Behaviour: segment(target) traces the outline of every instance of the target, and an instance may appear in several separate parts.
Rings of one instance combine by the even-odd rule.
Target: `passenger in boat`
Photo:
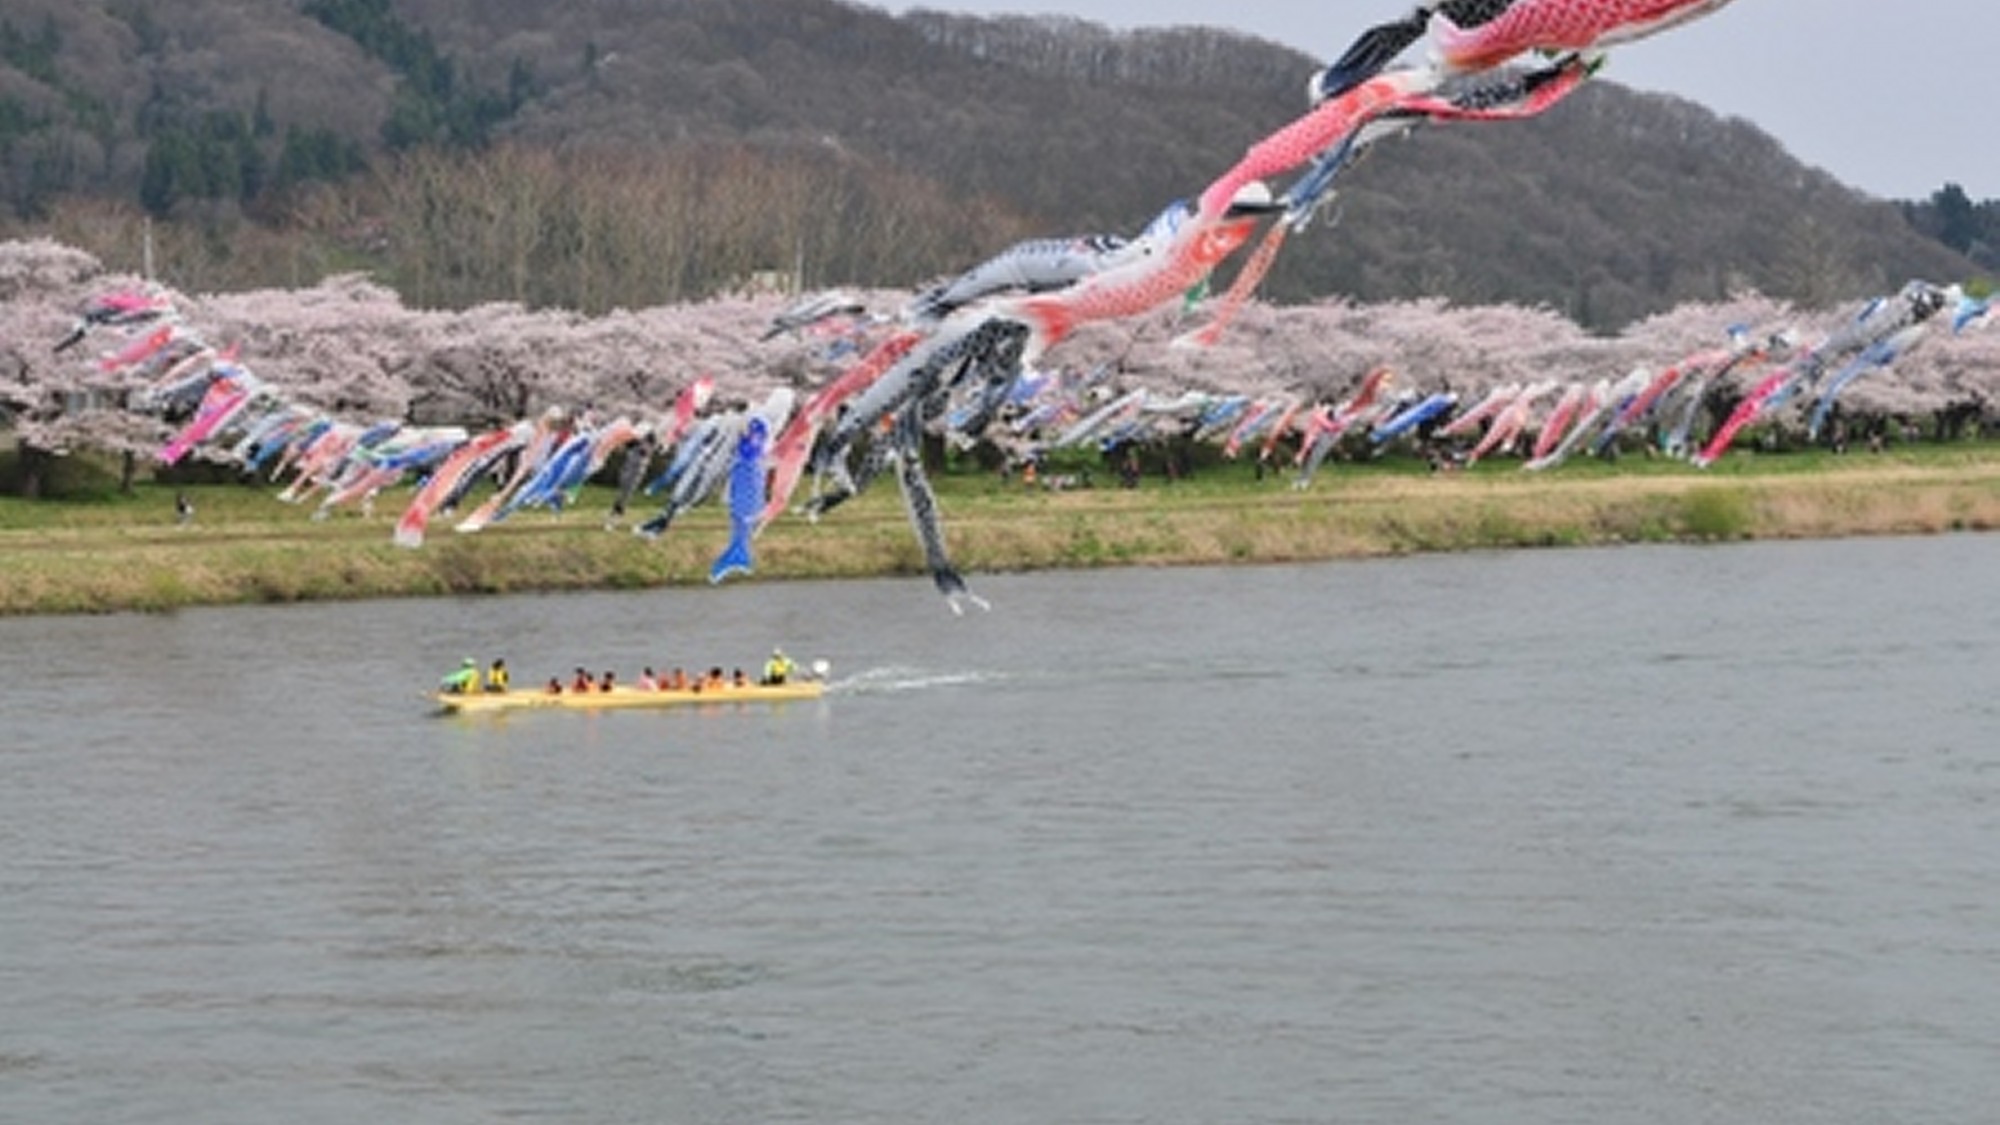
[[[560,678],[551,676],[545,689],[545,694],[554,695],[560,695],[563,689]]]
[[[584,668],[580,666],[575,669],[570,688],[571,692],[587,693],[594,689],[590,673]]]
[[[781,648],[775,648],[764,668],[762,683],[768,685],[783,685],[796,672],[795,664],[784,653]]]
[[[705,678],[703,686],[708,689],[721,689],[725,683],[722,670],[719,666],[712,666]]]
[[[740,667],[733,670],[731,681],[731,686],[738,688],[742,688],[748,686],[748,680],[744,671]]]
[[[510,681],[509,674],[504,658],[495,658],[487,671],[484,684],[484,690],[489,693],[504,693],[508,691]]]
[[[680,691],[689,690],[689,680],[684,670],[677,666],[672,671],[666,683],[667,690]]]
[[[599,690],[606,693],[613,691],[615,684],[615,672],[607,669],[603,674],[600,681]]]
[[[472,657],[466,657],[458,669],[442,678],[440,682],[441,691],[451,694],[468,694],[474,690],[478,682],[478,664]]]
[[[655,676],[654,671],[649,665],[642,670],[641,675],[636,684],[637,689],[641,691],[652,692],[660,689],[660,685]]]

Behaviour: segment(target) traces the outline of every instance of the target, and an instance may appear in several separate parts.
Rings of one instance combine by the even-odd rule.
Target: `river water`
[[[1290,567],[982,576],[993,612],[952,619],[922,580],[190,611],[164,616],[0,620],[0,1120],[28,1122],[1132,1122],[1866,1123],[1988,1120],[2000,1098],[2000,537],[1475,555]],[[430,715],[417,692],[464,656],[507,655],[521,682],[588,666],[756,664],[773,643],[835,665],[827,699],[777,707],[459,719]]]

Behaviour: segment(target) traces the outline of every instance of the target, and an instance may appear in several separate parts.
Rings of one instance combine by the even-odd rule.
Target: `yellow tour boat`
[[[826,684],[820,679],[800,679],[778,684],[756,683],[672,690],[646,690],[632,686],[616,686],[608,690],[576,691],[566,687],[560,692],[536,690],[511,690],[503,692],[437,693],[433,696],[441,711],[458,714],[484,714],[519,710],[558,709],[597,710],[756,703],[777,703],[821,698]]]

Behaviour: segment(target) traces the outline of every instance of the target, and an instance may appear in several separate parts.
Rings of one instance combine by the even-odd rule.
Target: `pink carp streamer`
[[[441,504],[458,490],[472,474],[508,449],[524,444],[532,432],[532,426],[526,422],[480,434],[452,453],[419,490],[397,523],[392,539],[395,544],[407,548],[420,547],[423,543],[429,520]]]
[[[1544,381],[1526,388],[1495,416],[1486,433],[1467,455],[1466,462],[1468,467],[1487,455],[1510,448],[1526,428],[1537,402],[1556,387],[1553,381]]]
[[[177,328],[170,324],[161,327],[100,361],[100,370],[109,373],[142,363],[164,349],[177,338]]]
[[[1475,86],[1453,91],[1439,90],[1445,76],[1433,71],[1399,71],[1374,78],[1328,101],[1253,148],[1237,165],[1203,192],[1201,211],[1227,213],[1228,201],[1264,177],[1290,171],[1323,158],[1345,144],[1352,147],[1343,156],[1349,161],[1371,142],[1373,130],[1400,131],[1419,121],[1515,121],[1539,115],[1572,93],[1595,71],[1594,61],[1569,56],[1546,71],[1521,76],[1504,87]],[[1305,191],[1305,198],[1285,197],[1286,213],[1269,231],[1233,281],[1210,323],[1175,340],[1178,346],[1212,347],[1264,280],[1292,229],[1302,226],[1330,190],[1331,172],[1317,191]]]
[[[101,326],[127,326],[144,323],[159,318],[173,318],[174,310],[169,297],[128,290],[108,293],[91,298],[86,304],[79,318],[66,335],[54,345],[52,352],[59,354],[80,343],[93,328]]]
[[[705,407],[713,394],[716,379],[711,375],[703,375],[682,389],[675,401],[673,422],[670,429],[659,437],[663,446],[670,445],[685,436],[699,411]]]
[[[1727,358],[1728,352],[1717,352],[1689,358],[1667,368],[1653,377],[1632,400],[1624,405],[1613,418],[1611,424],[1614,431],[1622,431],[1650,413],[1689,373],[1712,362],[1718,363]],[[1721,357],[1710,360],[1711,355]]]
[[[641,429],[629,418],[619,417],[595,433],[591,443],[589,456],[584,478],[594,476],[603,469],[611,456],[626,445],[641,438]]]
[[[1438,73],[1433,70],[1396,70],[1376,76],[1326,102],[1252,146],[1233,167],[1202,190],[1195,217],[1211,220],[1225,216],[1247,186],[1298,170],[1367,124],[1414,94],[1426,94],[1438,80]]]
[[[1245,187],[1302,168],[1373,121],[1397,113],[1436,119],[1499,120],[1533,116],[1559,101],[1590,75],[1591,65],[1581,60],[1564,60],[1560,80],[1531,87],[1515,102],[1495,105],[1459,104],[1438,90],[1450,74],[1430,68],[1412,68],[1379,74],[1328,100],[1249,148],[1238,163],[1210,184],[1200,195],[1197,217],[1213,219],[1226,215]]]
[[[279,499],[287,503],[297,503],[330,480],[339,467],[357,448],[362,432],[360,427],[350,424],[342,424],[331,428],[301,450],[301,454],[291,466],[297,473],[292,483],[280,494]]]
[[[1316,448],[1321,450],[1336,441],[1361,421],[1371,416],[1383,393],[1394,377],[1393,370],[1385,366],[1375,368],[1365,375],[1355,395],[1335,409],[1322,408],[1312,413],[1302,427],[1300,447],[1295,458],[1296,463],[1307,466],[1313,463]]]
[[[1253,294],[1275,262],[1291,228],[1289,224],[1281,222],[1273,224],[1242,267],[1218,306],[1209,323],[1174,339],[1175,346],[1209,347],[1215,344]]]
[[[1592,408],[1592,388],[1579,382],[1566,388],[1548,417],[1542,424],[1531,452],[1531,459],[1537,461],[1546,458],[1556,447],[1572,425]]]
[[[1303,429],[1300,449],[1295,459],[1299,466],[1299,472],[1292,485],[1293,489],[1302,490],[1310,487],[1319,469],[1341,439],[1350,429],[1374,423],[1385,415],[1389,408],[1389,403],[1378,403],[1363,407],[1330,411],[1323,407],[1315,412]]]
[[[1599,442],[1600,447],[1654,413],[1667,398],[1691,378],[1719,370],[1729,365],[1763,357],[1769,349],[1768,341],[1750,337],[1747,332],[1732,332],[1736,337],[1730,345],[1689,355],[1658,373],[1635,396],[1618,411],[1606,428],[1606,434]]]
[[[1256,226],[1256,218],[1204,220],[1196,217],[1175,234],[1159,254],[1091,276],[1067,289],[1003,302],[999,314],[1026,324],[1033,328],[1040,346],[1046,348],[1068,337],[1079,325],[1143,314],[1176,299],[1209,276],[1215,267],[1246,242]]]
[[[1228,434],[1222,451],[1225,458],[1233,460],[1238,457],[1242,446],[1264,426],[1272,424],[1282,425],[1296,407],[1294,403],[1272,403],[1246,411],[1244,417]]]
[[[1720,428],[1715,431],[1709,442],[1692,460],[1699,468],[1711,465],[1727,450],[1741,430],[1795,387],[1800,377],[1794,369],[1788,366],[1772,373],[1759,382],[1738,404]]]
[[[453,530],[462,533],[476,533],[494,521],[507,502],[530,478],[567,435],[557,418],[545,416],[534,424],[533,431],[509,479],[484,503],[456,525]]]
[[[786,426],[769,450],[770,480],[766,489],[766,501],[755,523],[759,530],[784,511],[803,474],[815,438],[821,426],[844,401],[863,390],[904,357],[924,338],[920,332],[907,331],[894,334],[808,400]]]
[[[1274,454],[1278,443],[1292,427],[1300,412],[1306,409],[1307,404],[1302,401],[1291,403],[1269,432],[1259,449],[1259,461],[1269,461]]]
[[[1448,69],[1459,72],[1491,69],[1529,51],[1581,51],[1602,49],[1643,38],[1711,13],[1731,0],[1517,0],[1500,15],[1476,27],[1462,28],[1442,12],[1433,17],[1431,33],[1438,55]]]
[[[1390,110],[1407,97],[1428,92],[1440,78],[1435,71],[1412,69],[1378,75],[1327,101],[1249,148],[1238,163],[1210,184],[1200,195],[1196,219],[1220,220],[1238,200],[1239,194],[1251,185],[1301,168],[1373,119]]]
[[[225,375],[216,379],[205,394],[193,420],[166,443],[156,456],[161,464],[170,466],[179,462],[198,444],[217,432],[228,422],[242,413],[257,392],[256,384],[245,375]]]
[[[1469,434],[1490,419],[1494,419],[1518,398],[1524,388],[1518,383],[1507,383],[1493,389],[1472,406],[1458,414],[1436,432],[1438,437],[1451,438]]]

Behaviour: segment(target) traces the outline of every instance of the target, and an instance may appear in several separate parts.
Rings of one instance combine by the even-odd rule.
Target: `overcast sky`
[[[1888,198],[1924,198],[1949,181],[1959,183],[1976,199],[2000,199],[2000,0],[1738,0],[1700,21],[1615,50],[1602,76],[1635,88],[1678,94],[1724,115],[1748,119],[1776,137],[1793,155],[1864,191]],[[1408,12],[1413,0],[1093,0],[930,0],[921,4],[877,4],[899,14],[915,7],[989,15],[1005,12],[1066,14],[1117,28],[1186,25],[1223,26],[1283,43],[1323,59],[1339,52],[1362,28]]]

